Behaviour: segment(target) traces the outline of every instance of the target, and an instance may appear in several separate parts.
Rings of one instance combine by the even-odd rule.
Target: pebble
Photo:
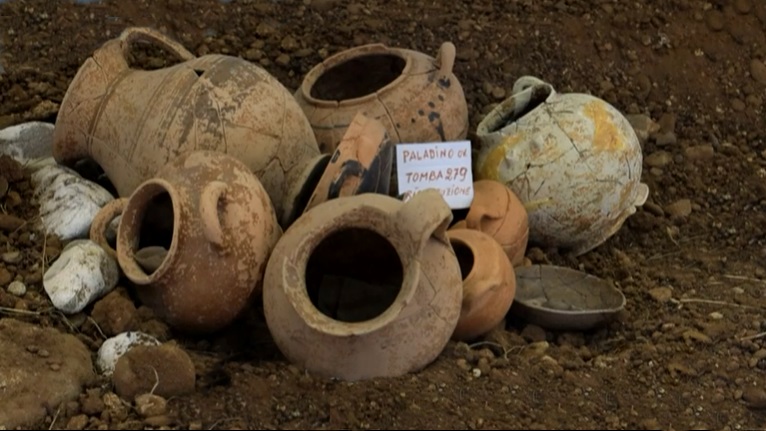
[[[653,202],[647,202],[643,205],[643,209],[644,209],[648,212],[658,217],[663,217],[665,214],[663,209],[657,204]]]
[[[11,282],[7,288],[7,291],[15,296],[22,297],[26,294],[27,290],[26,285],[22,282],[18,280]]]
[[[291,52],[295,51],[300,48],[300,46],[297,40],[293,37],[288,35],[282,41],[280,45],[280,46],[284,51]]]
[[[106,410],[109,414],[113,422],[118,421],[123,421],[127,418],[129,413],[128,408],[118,395],[113,392],[108,392],[103,395],[102,400],[104,404]]]
[[[734,111],[740,112],[745,110],[746,109],[746,105],[745,104],[742,100],[738,99],[733,99],[731,102],[731,106]]]
[[[752,59],[750,67],[750,72],[753,79],[759,83],[766,85],[766,66],[762,61],[757,59]]]
[[[673,132],[663,132],[665,133],[660,133],[655,136],[655,143],[659,146],[666,146],[675,145],[677,142],[677,135]]]
[[[492,89],[492,95],[495,99],[500,100],[502,100],[506,98],[507,94],[505,89],[497,86]]]
[[[652,153],[645,157],[645,161],[648,166],[653,167],[663,167],[667,165],[673,161],[673,157],[670,153],[666,151],[661,150]]]
[[[766,409],[766,392],[764,389],[755,387],[746,387],[742,392],[742,398],[751,408],[758,409]]]
[[[707,13],[705,19],[706,23],[709,28],[714,31],[722,31],[725,25],[725,20],[723,15],[720,11],[716,10],[712,10]]]
[[[14,278],[12,274],[5,268],[4,267],[0,267],[0,286],[4,286],[11,282]]]
[[[752,4],[750,0],[735,0],[734,3],[734,9],[741,14],[747,14],[751,12],[752,8]]]
[[[521,331],[521,336],[526,340],[533,343],[538,342],[542,342],[548,338],[544,329],[538,326],[534,325],[528,325]]]
[[[135,346],[118,359],[112,378],[116,392],[125,399],[134,399],[137,395],[151,391],[163,397],[171,397],[184,395],[195,391],[196,375],[194,364],[188,354],[182,349],[173,343],[167,343],[157,346]]]
[[[7,252],[2,254],[2,259],[5,263],[10,264],[14,264],[14,265],[22,261],[22,254],[18,251],[10,251],[12,252]]]
[[[70,418],[67,422],[66,429],[71,430],[83,430],[87,426],[89,419],[87,415],[83,414],[79,414]]]
[[[661,303],[665,303],[669,302],[672,298],[672,290],[667,287],[660,287],[652,289],[648,292],[650,296],[656,301]]]
[[[167,400],[160,396],[152,394],[140,394],[135,399],[135,404],[137,412],[144,418],[163,415],[167,412]]]
[[[766,358],[766,349],[761,349],[757,351],[756,351],[750,359],[748,364],[750,368],[754,368],[758,366],[758,364],[762,359]]]
[[[108,376],[112,374],[118,359],[132,348],[139,345],[158,345],[161,343],[155,338],[145,333],[134,331],[123,333],[105,340],[98,351],[96,365],[101,373]]]
[[[681,199],[665,207],[665,212],[672,217],[687,217],[691,214],[692,210],[692,205],[690,199]]]
[[[285,66],[289,65],[290,61],[291,60],[289,55],[285,54],[282,54],[277,57],[275,61],[278,65]]]
[[[709,317],[714,320],[720,320],[724,318],[724,316],[722,313],[718,312],[713,312],[709,314]]]
[[[626,118],[633,128],[641,144],[643,144],[647,142],[650,135],[657,132],[659,129],[659,125],[652,120],[649,116],[642,114],[634,114],[630,115],[627,115]]]
[[[686,330],[682,335],[685,341],[689,341],[694,340],[706,344],[712,344],[712,339],[708,336],[696,330]]]
[[[710,144],[706,144],[702,145],[698,145],[689,147],[684,150],[684,155],[688,160],[697,161],[707,161],[713,158],[715,154],[715,148]]]

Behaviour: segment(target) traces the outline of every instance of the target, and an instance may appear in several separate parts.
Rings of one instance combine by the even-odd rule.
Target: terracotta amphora
[[[466,341],[474,339],[488,332],[502,322],[512,305],[516,291],[515,271],[503,249],[492,237],[480,231],[467,229],[449,229],[448,235],[459,262],[463,281],[463,299],[460,317],[452,337],[455,340]]]
[[[394,143],[414,143],[459,140],[465,139],[468,131],[468,109],[462,86],[452,71],[456,54],[454,45],[450,42],[444,42],[436,58],[414,50],[388,47],[382,44],[369,44],[342,51],[326,59],[308,72],[295,96],[313,127],[321,152],[332,153],[358,111],[382,122]]]
[[[343,139],[335,150],[328,165],[325,170],[306,206],[304,212],[325,201],[339,197],[367,193],[389,194],[389,190],[394,152],[394,147],[384,126],[378,121],[359,113],[354,119],[346,132]]]
[[[222,153],[206,151],[187,152],[168,163],[151,179],[144,182],[127,198],[120,198],[106,205],[97,216],[91,227],[91,238],[110,251],[104,235],[107,224],[121,212],[116,244],[116,254],[120,268],[135,285],[139,299],[172,327],[188,333],[211,333],[228,325],[250,304],[253,296],[260,293],[263,275],[270,254],[282,233],[269,197],[255,175],[241,162]]]
[[[458,262],[445,231],[452,218],[451,210],[438,191],[431,189],[416,193],[407,203],[378,193],[339,198],[319,204],[296,220],[279,241],[268,263],[263,294],[265,318],[277,346],[291,362],[317,375],[351,381],[381,377],[393,377],[422,369],[438,357],[449,340],[458,321],[462,296],[462,280]]]
[[[474,197],[465,219],[454,224],[450,229],[461,229],[466,228],[481,231],[488,234],[501,245],[511,263],[516,267],[522,264],[528,243],[529,233],[528,214],[524,205],[511,189],[502,183],[492,180],[479,180],[474,183]]]
[[[256,174],[271,198],[281,223],[287,225],[291,216],[301,213],[292,207],[307,184],[307,179],[316,170],[321,170],[328,159],[320,154],[310,124],[288,90],[265,70],[238,57],[212,54],[197,58],[173,40],[152,29],[132,27],[126,29],[118,38],[108,41],[84,62],[73,79],[62,102],[55,126],[53,152],[56,161],[69,166],[82,158],[91,158],[101,166],[121,197],[126,197],[142,182],[152,177],[159,168],[182,153],[193,150],[208,150],[226,153],[240,160]],[[150,71],[131,69],[126,58],[136,41],[148,41],[169,51],[184,61],[169,67]]]

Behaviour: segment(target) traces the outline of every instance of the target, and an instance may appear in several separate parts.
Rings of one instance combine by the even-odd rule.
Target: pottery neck
[[[128,278],[137,285],[147,285],[152,284],[163,278],[172,270],[178,257],[179,233],[182,229],[183,215],[180,192],[172,183],[160,178],[155,178],[142,183],[133,193],[122,215],[117,241],[117,249],[121,267]],[[138,251],[150,248],[157,250],[167,250],[166,255],[156,263],[155,268],[147,268],[137,258]]]
[[[552,100],[557,94],[553,86],[536,78],[530,77],[524,77],[517,80],[514,86],[514,92],[512,96],[502,102],[489,113],[479,124],[476,132],[477,136],[484,136],[496,133],[512,125],[518,120],[534,111],[541,109],[543,104]]]

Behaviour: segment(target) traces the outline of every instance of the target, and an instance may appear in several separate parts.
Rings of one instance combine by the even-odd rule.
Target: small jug
[[[282,232],[268,194],[258,180],[243,163],[222,153],[206,151],[194,151],[182,155],[168,163],[151,179],[144,182],[127,198],[118,199],[106,205],[96,217],[91,227],[91,238],[113,254],[104,236],[105,228],[115,216],[122,212],[118,230],[116,252],[119,265],[127,277],[135,284],[139,299],[172,327],[189,333],[209,333],[219,330],[235,319],[249,305],[253,295],[260,293],[262,280],[268,258]]]
[[[319,204],[301,216],[285,233],[272,254],[267,267],[263,296],[265,317],[277,346],[290,361],[318,375],[348,380],[397,376],[423,368],[439,355],[452,335],[460,315],[462,284],[459,264],[445,232],[452,218],[451,210],[438,191],[430,189],[415,194],[407,203],[385,195],[367,194],[339,198]]]

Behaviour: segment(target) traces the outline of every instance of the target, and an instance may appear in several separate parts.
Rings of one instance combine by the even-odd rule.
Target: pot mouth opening
[[[450,241],[458,261],[463,282],[465,281],[473,270],[475,263],[475,257],[473,252],[469,246],[463,242],[459,240],[451,238]]]
[[[343,101],[362,98],[373,95],[393,83],[402,76],[407,65],[407,60],[401,56],[391,53],[373,53],[358,56],[331,66],[320,74],[310,89],[309,96],[318,101]]]
[[[369,228],[350,227],[334,231],[318,243],[309,256],[305,274],[305,283],[309,299],[318,311],[333,320],[346,323],[366,322],[378,318],[394,304],[402,289],[404,281],[404,267],[396,249],[390,241],[379,233]]]
[[[537,108],[545,102],[553,92],[553,88],[549,85],[540,85],[531,88],[527,101],[518,97],[520,93],[516,94],[499,105],[493,110],[493,114],[488,118],[489,122],[485,126],[487,133],[494,133],[512,124],[519,119]]]
[[[133,206],[126,209],[122,220],[135,220],[139,221],[133,227],[126,229],[124,233],[129,249],[128,254],[131,258],[126,260],[124,271],[135,282],[141,284],[150,283],[163,275],[169,269],[168,257],[174,254],[177,242],[177,230],[179,218],[179,210],[177,206],[177,199],[174,192],[164,180],[155,179],[145,183],[134,193],[134,197],[143,195],[143,199]]]

